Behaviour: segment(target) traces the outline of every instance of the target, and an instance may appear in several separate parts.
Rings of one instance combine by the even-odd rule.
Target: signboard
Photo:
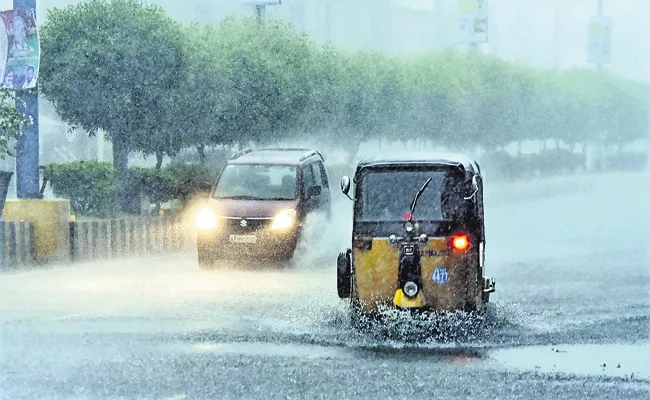
[[[588,36],[589,40],[588,45],[588,60],[590,63],[603,64],[611,62],[611,30],[612,22],[611,17],[601,16],[591,17],[588,32]]]
[[[0,12],[0,65],[1,87],[8,89],[23,89],[34,88],[37,82],[40,57],[40,43],[35,18],[35,10],[17,9]]]
[[[487,43],[488,39],[488,9],[487,0],[458,0],[458,5],[460,13],[460,24],[461,42],[472,44],[481,43]]]

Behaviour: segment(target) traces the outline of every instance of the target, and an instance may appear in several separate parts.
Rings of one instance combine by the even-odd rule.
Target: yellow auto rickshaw
[[[471,158],[455,154],[364,161],[358,163],[353,179],[354,195],[350,196],[351,179],[345,175],[341,180],[341,191],[354,202],[351,247],[339,254],[337,265],[337,285],[339,298],[348,299],[362,314],[374,314],[382,307],[427,311],[437,313],[462,311],[482,313],[486,309],[490,294],[495,291],[495,281],[484,276],[485,238],[482,175],[478,163]]]

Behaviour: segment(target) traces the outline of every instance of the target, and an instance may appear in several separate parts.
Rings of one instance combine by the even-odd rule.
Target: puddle
[[[497,363],[510,369],[533,370],[545,373],[562,373],[576,375],[584,375],[617,377],[650,380],[650,343],[642,343],[640,344],[580,345],[532,347],[527,347],[499,350],[490,354],[488,363]]]
[[[316,358],[338,358],[351,356],[342,349],[333,347],[328,347],[312,345],[279,344],[271,343],[233,342],[201,342],[193,345],[193,349],[198,352],[206,352],[222,354],[256,355],[267,356],[301,357],[313,359]]]
[[[320,358],[329,359],[390,359],[394,361],[410,363],[414,361],[439,362],[461,365],[476,365],[480,363],[484,353],[484,349],[479,349],[460,347],[413,347],[369,346],[357,345],[349,346],[345,345],[327,346],[312,344],[253,342],[198,342],[190,345],[189,349],[193,352],[226,355],[270,356],[291,357],[314,359]],[[184,343],[181,347],[187,352],[188,346]]]

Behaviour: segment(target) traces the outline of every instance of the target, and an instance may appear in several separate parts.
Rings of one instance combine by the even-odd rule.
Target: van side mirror
[[[341,190],[348,198],[352,200],[352,199],[349,194],[349,192],[351,184],[350,178],[348,176],[344,176],[341,178],[340,187],[341,185]]]

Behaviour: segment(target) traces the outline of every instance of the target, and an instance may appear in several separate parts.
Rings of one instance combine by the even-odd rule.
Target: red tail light
[[[464,234],[456,234],[451,237],[451,246],[453,250],[459,252],[463,252],[467,250],[469,248],[470,244],[470,239],[468,235]]]

